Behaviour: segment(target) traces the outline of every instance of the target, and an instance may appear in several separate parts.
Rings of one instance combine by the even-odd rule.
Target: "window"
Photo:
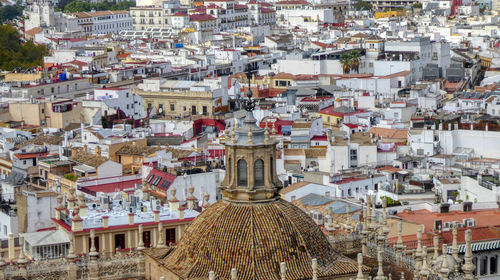
[[[170,104],[170,109],[171,111],[175,111],[175,105],[174,104]]]
[[[497,256],[492,256],[494,257],[490,257],[490,267],[489,265],[490,270],[490,274],[492,275],[497,273]]]
[[[175,228],[170,228],[172,229],[166,229],[165,240],[165,244],[176,243],[176,232]]]
[[[192,108],[192,112],[193,116],[195,113],[196,115],[197,109],[196,105],[193,105]]]
[[[254,168],[254,180],[255,186],[263,186],[264,184],[264,163],[262,159],[259,159],[255,161]]]
[[[238,186],[242,186],[246,187],[248,185],[247,178],[247,164],[245,160],[241,159],[242,160],[239,160],[237,165],[238,175]]]
[[[231,180],[232,166],[232,161],[230,157],[228,160],[228,164],[226,168],[227,174],[228,181],[229,180]]]
[[[357,159],[357,150],[350,150],[350,154],[351,160],[356,161]]]
[[[271,157],[270,160],[269,169],[270,167],[270,181],[273,182],[274,173],[273,164],[273,157]]]
[[[124,249],[126,248],[125,243],[125,234],[116,234],[115,237],[115,248],[118,250]]]
[[[142,234],[142,242],[144,243],[144,247],[149,248],[151,245],[151,231],[144,231]]]

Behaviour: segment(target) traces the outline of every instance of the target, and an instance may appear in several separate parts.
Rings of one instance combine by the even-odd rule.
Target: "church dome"
[[[316,258],[318,263],[318,277],[329,279],[334,276],[357,273],[357,263],[335,252],[320,229],[307,214],[292,204],[280,199],[271,202],[251,203],[239,203],[223,200],[216,203],[204,211],[186,230],[183,238],[175,249],[163,259],[163,263],[168,269],[184,279],[207,278],[210,271],[214,271],[217,279],[230,279],[231,268],[236,268],[238,272],[238,279],[280,279],[280,263],[285,262],[287,266],[287,279],[312,279],[311,259]]]
[[[210,271],[215,271],[216,279],[230,279],[231,269],[236,268],[239,280],[253,279],[280,280],[280,263],[284,262],[287,268],[286,279],[311,279],[313,275],[312,260],[317,259],[316,273],[320,279],[332,279],[342,275],[355,275],[358,269],[357,263],[335,252],[326,237],[312,219],[304,212],[292,204],[281,199],[279,192],[282,186],[276,173],[276,139],[270,136],[269,131],[256,126],[256,121],[252,113],[255,103],[250,97],[243,105],[247,113],[241,125],[237,125],[237,121],[233,122],[230,139],[226,139],[225,154],[226,171],[224,180],[220,187],[223,199],[204,210],[185,231],[178,245],[160,261],[165,268],[182,279],[207,279]]]

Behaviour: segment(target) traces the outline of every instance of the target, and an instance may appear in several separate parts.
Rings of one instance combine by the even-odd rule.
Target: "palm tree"
[[[349,73],[351,69],[351,56],[350,58],[349,54],[342,54],[340,57],[340,62],[342,65],[344,75],[345,74],[349,74]]]
[[[359,72],[359,59],[361,56],[360,52],[355,50],[354,50],[350,52],[349,55],[351,61],[350,66],[351,64],[350,70],[355,70],[358,74]]]

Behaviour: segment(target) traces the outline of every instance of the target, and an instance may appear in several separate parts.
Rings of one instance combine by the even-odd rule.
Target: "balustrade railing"
[[[80,257],[71,261],[67,259],[49,260],[23,263],[10,263],[0,268],[0,273],[3,274],[3,279],[34,279],[47,280],[70,279],[82,280],[92,278],[107,280],[130,279],[140,279],[144,277],[144,272],[140,268],[144,261],[144,256],[138,252],[123,254],[118,254],[108,258],[102,257],[92,261],[88,256]]]

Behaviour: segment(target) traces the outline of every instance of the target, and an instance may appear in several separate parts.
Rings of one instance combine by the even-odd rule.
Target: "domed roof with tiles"
[[[167,269],[182,279],[207,279],[210,271],[214,271],[216,279],[231,279],[231,270],[236,267],[239,280],[252,279],[280,280],[280,263],[285,262],[287,268],[286,279],[313,279],[312,258],[317,260],[317,271],[319,279],[334,279],[341,275],[356,274],[358,267],[356,262],[335,252],[326,237],[312,219],[303,211],[280,197],[279,192],[281,188],[275,169],[276,142],[269,132],[256,126],[252,113],[252,103],[247,108],[247,116],[239,127],[234,121],[230,139],[226,139],[226,174],[221,186],[223,199],[204,210],[185,231],[177,246],[160,261]]]

